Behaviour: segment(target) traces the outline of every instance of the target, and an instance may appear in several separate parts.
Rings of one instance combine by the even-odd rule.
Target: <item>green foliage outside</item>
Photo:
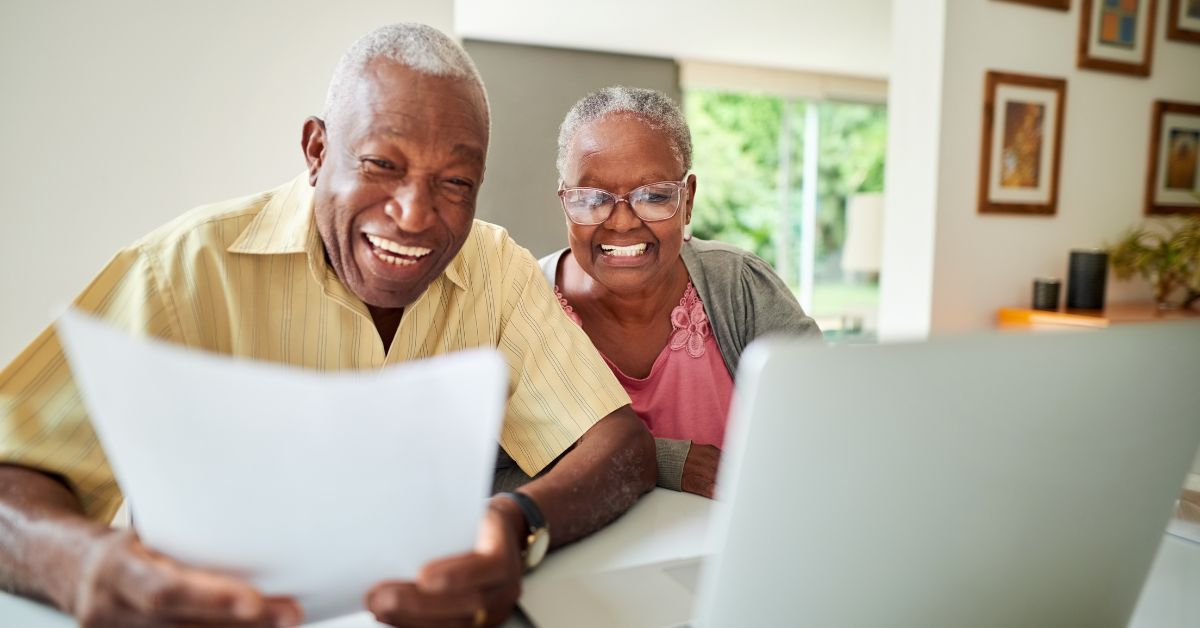
[[[776,184],[778,173],[778,146],[784,100],[774,97],[693,89],[685,95],[685,109],[693,139],[693,169],[699,180],[692,225],[693,232],[697,237],[724,241],[754,252],[772,264],[776,262],[772,239],[778,219]],[[800,151],[793,151],[794,186],[799,187]],[[794,145],[798,149],[803,143],[795,140]],[[802,139],[801,128],[794,135]]]
[[[826,103],[822,106],[820,114],[821,137],[818,190],[818,223],[817,254],[819,263],[840,252],[845,239],[845,210],[847,196],[862,192],[879,192],[883,190],[887,124],[885,107],[855,104]]]
[[[772,238],[779,220],[779,146],[785,107],[790,109],[791,149],[789,209],[794,230],[792,242],[799,242],[802,186],[805,107],[813,105],[772,96],[696,89],[686,92],[685,109],[694,139],[694,168],[699,184],[692,226],[697,237],[724,241],[752,251],[778,267]],[[886,139],[886,110],[884,106],[821,102],[819,120],[821,131],[819,154],[817,263],[816,274],[819,280],[839,273],[836,264],[845,236],[845,197],[856,192],[882,191]]]

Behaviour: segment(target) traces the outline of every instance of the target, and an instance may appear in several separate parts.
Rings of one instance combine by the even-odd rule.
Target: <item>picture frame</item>
[[[1145,215],[1178,214],[1200,214],[1200,199],[1196,195],[1200,194],[1200,103],[1188,103],[1159,100],[1154,103],[1151,118],[1150,146],[1147,171],[1145,201]]]
[[[1200,0],[1170,0],[1167,18],[1167,38],[1171,40],[1200,44]]]
[[[1154,44],[1154,22],[1156,14],[1157,0],[1082,0],[1081,20],[1079,32],[1077,62],[1077,67],[1144,77],[1150,76]]]
[[[1070,0],[1001,0],[1001,1],[1038,7],[1066,11],[1070,9]]]
[[[985,80],[977,211],[982,214],[1054,215],[1057,209],[1064,113],[1066,105],[1067,85],[1066,79],[1018,74],[998,71],[988,71]]]

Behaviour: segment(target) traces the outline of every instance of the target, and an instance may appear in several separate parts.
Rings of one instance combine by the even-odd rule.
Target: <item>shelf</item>
[[[1176,320],[1200,320],[1200,311],[1193,309],[1160,310],[1152,303],[1122,303],[1109,305],[1103,310],[1068,310],[1052,311],[1036,310],[1028,308],[1000,308],[997,313],[997,325],[1003,329],[1078,328],[1105,328],[1115,324],[1158,322]]]

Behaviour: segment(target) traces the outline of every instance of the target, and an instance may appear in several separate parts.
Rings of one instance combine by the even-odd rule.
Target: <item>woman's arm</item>
[[[711,498],[714,496],[721,451],[715,446],[694,444],[692,441],[662,438],[655,438],[658,468],[657,485],[671,490],[688,492]]]

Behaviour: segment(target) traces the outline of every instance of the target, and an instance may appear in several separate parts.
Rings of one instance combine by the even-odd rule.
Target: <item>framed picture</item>
[[[1167,37],[1172,40],[1196,43],[1200,44],[1200,0],[1170,0],[1167,21]]]
[[[1200,213],[1200,163],[1200,103],[1187,103],[1156,101],[1153,108],[1146,193],[1145,214],[1157,214]]]
[[[1007,2],[1060,10],[1067,11],[1070,7],[1070,0],[1001,0]]]
[[[1156,0],[1082,0],[1081,22],[1079,34],[1077,63],[1078,67],[1141,76],[1150,76],[1154,37],[1154,23]]]
[[[1060,158],[1062,150],[1063,115],[1066,98],[1066,80],[990,71],[986,74],[982,130],[982,147],[978,201],[978,213],[1056,214]]]

